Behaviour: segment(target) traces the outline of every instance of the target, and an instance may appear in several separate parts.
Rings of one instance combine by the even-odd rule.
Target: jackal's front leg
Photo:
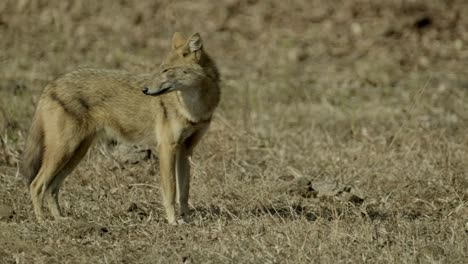
[[[173,144],[169,144],[161,143],[159,147],[160,172],[163,201],[165,208],[168,222],[171,224],[176,224],[175,204],[176,184],[175,166],[176,164],[176,146]]]
[[[190,166],[188,153],[185,145],[182,145],[177,151],[176,164],[177,186],[177,196],[178,202],[180,206],[180,215],[183,221],[188,221],[189,212],[188,201],[189,196],[190,174]]]

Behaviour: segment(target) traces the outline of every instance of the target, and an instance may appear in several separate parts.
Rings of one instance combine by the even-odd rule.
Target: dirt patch
[[[13,208],[11,206],[0,204],[0,221],[5,221],[10,219],[13,218],[14,212]]]

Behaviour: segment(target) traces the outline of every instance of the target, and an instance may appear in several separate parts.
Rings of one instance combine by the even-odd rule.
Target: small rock
[[[329,198],[333,197],[343,201],[349,202],[355,205],[360,205],[364,202],[364,198],[362,198],[362,194],[357,190],[353,187],[348,185],[344,185],[337,182],[318,182],[314,184],[316,190],[317,190],[319,198]]]
[[[192,258],[191,260],[190,256],[184,256],[182,259],[182,263],[185,264],[191,264],[192,262]]]
[[[351,26],[351,30],[353,33],[354,34],[359,36],[362,35],[363,30],[362,29],[361,25],[358,23],[352,23]]]
[[[94,223],[90,223],[82,221],[79,221],[75,223],[73,227],[73,231],[71,233],[72,236],[76,238],[83,238],[87,236],[92,235],[104,236],[104,235],[109,233],[109,229],[107,227],[99,225]]]
[[[430,262],[439,262],[444,259],[445,255],[446,255],[445,251],[441,246],[433,244],[431,244],[421,248],[416,256],[420,259],[427,260]]]
[[[364,199],[354,194],[349,194],[344,197],[346,197],[345,200],[355,205],[361,205],[364,201]]]
[[[339,199],[339,200],[351,203],[355,205],[361,205],[364,201],[362,193],[354,187],[349,185],[345,185],[335,181],[314,181],[309,177],[302,176],[300,173],[293,169],[290,169],[291,173],[292,174],[280,176],[279,179],[283,181],[275,189],[276,192],[285,193],[296,196],[301,196],[305,198]]]
[[[414,22],[414,27],[418,28],[416,29],[421,29],[426,28],[432,25],[433,23],[432,19],[429,17],[425,16],[420,18]]]
[[[296,177],[291,180],[285,183],[279,185],[276,189],[277,192],[286,193],[296,196],[301,196],[305,198],[309,198],[318,196],[316,191],[312,186],[312,181],[306,177]]]

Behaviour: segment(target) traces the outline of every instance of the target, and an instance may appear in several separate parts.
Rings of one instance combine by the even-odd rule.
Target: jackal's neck
[[[212,80],[207,79],[202,87],[195,89],[189,89],[182,91],[177,91],[176,94],[179,106],[179,112],[186,118],[190,121],[196,123],[210,119],[215,109],[219,102],[220,95],[218,83]]]
[[[220,75],[217,67],[215,63],[208,54],[204,52],[202,57],[199,63],[204,69],[204,70],[207,75],[208,76],[217,83],[219,83],[220,79]]]

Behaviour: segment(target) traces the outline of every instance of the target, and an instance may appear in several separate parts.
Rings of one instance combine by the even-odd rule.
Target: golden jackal
[[[40,222],[43,218],[42,202],[46,200],[50,211],[56,220],[62,216],[58,201],[59,188],[66,177],[80,161],[86,153],[96,135],[102,132],[132,143],[148,145],[158,149],[163,199],[169,223],[175,224],[177,220],[175,207],[176,191],[182,220],[186,219],[189,211],[188,204],[190,172],[189,156],[209,126],[214,111],[218,104],[220,96],[218,71],[214,63],[204,51],[200,35],[196,33],[186,40],[179,33],[175,33],[172,39],[172,49],[159,68],[154,74],[136,75],[120,71],[83,69],[68,73],[46,86],[39,100],[27,141],[21,168],[22,173],[28,180],[35,215]]]

